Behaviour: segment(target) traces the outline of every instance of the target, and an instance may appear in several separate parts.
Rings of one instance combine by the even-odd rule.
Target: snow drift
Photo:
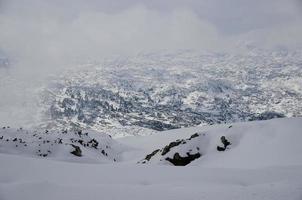
[[[76,143],[70,143],[81,147],[84,157],[78,157],[70,153],[70,149],[65,149],[65,145],[58,145],[54,146],[57,152],[38,160],[32,147],[42,142],[32,137],[34,133],[12,129],[0,129],[1,137],[10,140],[8,142],[1,140],[0,147],[0,200],[26,200],[41,199],[50,200],[65,199],[69,200],[92,199],[151,199],[164,199],[168,200],[187,199],[249,199],[258,200],[269,199],[280,200],[287,199],[300,200],[302,195],[302,162],[300,142],[302,138],[301,131],[302,118],[294,118],[292,119],[278,119],[260,122],[238,123],[230,125],[224,125],[173,130],[147,136],[137,136],[122,138],[115,141],[108,136],[94,134],[89,132],[89,136],[99,142],[98,147],[102,148],[108,141],[111,145],[112,152],[120,152],[118,162],[109,161],[104,164],[81,159],[89,156],[101,156],[98,150],[90,147],[83,147]],[[199,152],[201,156],[184,167],[175,167],[164,158],[171,158],[177,152],[183,157],[191,148],[191,154]],[[64,134],[39,132],[44,141],[47,137],[51,141],[58,136],[65,142],[70,142],[70,138],[77,140],[81,139],[73,133]],[[145,164],[135,164],[155,149],[161,149]],[[187,142],[170,148],[164,156],[160,154],[167,145],[176,140]],[[231,144],[223,151],[217,151],[217,146],[223,146],[221,136],[225,137]],[[14,146],[20,138],[28,144],[31,148],[27,149]],[[52,160],[59,158],[54,155],[61,155],[60,160],[70,161],[76,158],[81,164],[74,162],[64,162]],[[121,148],[125,144],[129,148]]]

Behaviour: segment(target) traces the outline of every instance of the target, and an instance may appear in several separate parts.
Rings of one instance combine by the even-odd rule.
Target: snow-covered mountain
[[[269,119],[279,117],[297,117],[302,115],[302,51],[290,51],[282,49],[276,50],[265,50],[249,46],[239,53],[208,53],[189,51],[146,53],[142,53],[134,57],[113,58],[98,62],[90,62],[74,68],[55,78],[43,93],[44,111],[50,123],[45,123],[47,128],[57,127],[64,128],[88,128],[109,133],[113,135],[132,135],[155,131],[160,131],[198,125],[226,123],[242,121]]]
[[[249,168],[266,167],[280,165],[301,165],[301,159],[299,154],[302,150],[300,146],[299,141],[302,136],[298,130],[302,127],[301,118],[296,118],[288,119],[284,118],[264,121],[231,124],[215,126],[187,128],[178,130],[166,131],[164,135],[160,135],[149,136],[151,143],[161,140],[160,136],[164,142],[159,144],[142,159],[139,163],[148,164],[153,163],[157,164],[180,165],[197,165],[220,168],[220,167],[237,168]],[[140,138],[136,138],[138,142],[132,144],[139,143]],[[165,137],[171,138],[166,141]],[[148,136],[143,140],[147,141]],[[166,136],[170,134],[174,136]]]
[[[98,133],[91,131],[84,132],[80,131],[76,131],[72,132],[67,130],[57,131],[47,130],[26,130],[22,128],[12,128],[8,126],[3,126],[0,131],[0,153],[4,153],[22,155],[33,157],[43,157],[58,160],[80,162],[88,162],[107,163],[119,161],[121,152],[124,151],[123,146],[116,143],[109,135]]]
[[[222,197],[226,199],[287,199],[300,200],[302,193],[302,159],[301,155],[302,149],[301,143],[302,137],[301,131],[302,118],[285,118],[256,122],[250,122],[187,128],[165,131],[147,136],[135,136],[120,138],[115,140],[107,136],[83,132],[81,134],[69,132],[37,132],[30,130],[16,129],[5,127],[0,130],[0,199],[15,199],[29,200],[38,198],[48,200],[64,198],[65,199],[143,199],[218,199]],[[199,156],[187,163],[186,167],[176,167],[172,164],[184,163],[183,159],[198,153]],[[52,151],[45,157],[37,154],[39,149]],[[73,145],[81,148],[82,156],[76,155]],[[230,143],[223,151],[217,147],[224,148],[222,137]],[[119,154],[119,159],[115,163],[111,156]],[[110,159],[101,153],[101,148],[105,149]],[[145,158],[157,149],[160,149],[147,160]],[[96,142],[90,144],[92,139]]]
[[[16,128],[5,126],[0,128],[0,153],[21,155],[32,157],[40,157],[55,160],[82,162],[104,163],[125,162],[146,164],[153,163],[157,164],[180,165],[206,165],[213,164],[217,167],[222,163],[227,166],[232,167],[236,167],[239,159],[245,162],[240,164],[246,167],[258,166],[289,165],[300,165],[302,162],[300,155],[301,149],[300,141],[302,136],[299,131],[302,123],[302,118],[285,118],[269,120],[229,124],[186,128],[159,132],[144,136],[133,136],[118,138],[113,138],[109,135],[100,133],[93,131],[78,131],[74,132],[66,130],[59,131]],[[176,157],[183,158],[188,158],[194,155],[194,158],[184,164],[176,164],[170,160]],[[257,162],[260,158],[262,162]],[[287,161],[281,163],[280,160]]]

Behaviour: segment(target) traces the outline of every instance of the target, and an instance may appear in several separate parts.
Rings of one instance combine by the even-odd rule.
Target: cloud
[[[257,0],[253,1],[241,0],[220,1],[216,0],[203,0],[199,1],[189,0],[146,1],[128,0],[121,1],[117,0],[111,1],[99,0],[85,1],[81,0],[67,1],[61,1],[29,0],[25,2],[13,0],[2,0],[0,6],[0,48],[18,60],[21,68],[37,69],[43,73],[48,70],[58,69],[76,60],[98,59],[113,54],[125,54],[147,51],[185,49],[220,50],[233,49],[235,42],[247,40],[255,41],[259,45],[263,44],[267,46],[282,45],[291,47],[301,45],[301,9],[295,0],[284,1],[280,0]]]
[[[118,13],[106,13],[94,11],[85,11],[70,19],[63,19],[59,17],[41,13],[37,16],[33,15],[1,15],[0,20],[1,31],[0,34],[0,43],[2,48],[23,59],[34,59],[44,65],[45,60],[53,62],[78,58],[95,58],[113,53],[138,52],[144,50],[195,48],[200,48],[209,49],[216,45],[218,40],[219,36],[214,26],[206,21],[199,19],[197,15],[189,10],[181,9],[166,13],[161,13],[154,10],[150,10],[143,6],[136,6]]]

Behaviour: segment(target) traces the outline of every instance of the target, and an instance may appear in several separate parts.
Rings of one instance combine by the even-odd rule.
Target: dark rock
[[[223,147],[219,146],[217,146],[217,151],[225,151],[227,147],[231,144],[225,137],[226,136],[222,136],[220,139],[223,145]]]
[[[76,156],[81,157],[82,156],[82,152],[79,146],[78,146],[71,144],[71,146],[75,149],[71,152],[70,153]]]
[[[150,161],[150,160],[154,155],[160,151],[160,149],[158,149],[154,150],[151,154],[148,154],[145,158],[145,160]]]
[[[189,140],[193,138],[198,137],[200,135],[198,133],[194,133],[196,134],[191,135],[189,139]]]
[[[173,157],[174,158],[167,158],[165,159],[173,164],[173,165],[178,166],[184,166],[188,164],[194,160],[200,157],[202,155],[199,153],[193,154],[187,153],[187,156],[185,157],[181,157],[179,153],[175,153]]]
[[[88,142],[89,145],[90,143],[93,148],[97,149],[98,145],[99,144],[97,140],[93,139]]]
[[[225,148],[223,147],[217,146],[217,151],[225,151]]]
[[[231,144],[225,137],[226,136],[222,136],[221,139],[222,144],[223,142],[224,148],[225,148]]]
[[[163,150],[161,155],[163,155],[167,154],[170,150],[172,148],[179,145],[182,141],[180,139],[179,141],[175,141],[170,143],[169,145],[165,146]]]

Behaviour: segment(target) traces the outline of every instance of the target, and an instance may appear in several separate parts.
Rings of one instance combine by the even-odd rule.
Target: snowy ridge
[[[37,130],[25,130],[21,128],[17,129],[6,127],[2,127],[0,130],[0,153],[23,155],[33,157],[41,157],[64,161],[83,162],[94,162],[107,163],[121,160],[119,155],[123,148],[123,147],[115,142],[110,136],[106,134],[96,133],[92,131],[85,132],[79,131],[73,131],[73,132],[65,130],[61,131]]]
[[[259,122],[237,123],[230,125],[220,125],[170,130],[147,136],[133,136],[116,139],[119,144],[111,146],[113,153],[121,150],[120,162],[105,162],[102,156],[102,162],[91,162],[91,160],[82,160],[80,164],[76,162],[59,162],[48,156],[39,159],[35,156],[27,157],[33,152],[18,150],[13,142],[6,143],[2,141],[0,145],[0,199],[9,200],[24,200],[41,199],[48,200],[65,199],[69,200],[94,199],[129,199],[134,200],[144,199],[148,200],[157,199],[175,200],[182,199],[238,199],[261,200],[265,199],[278,200],[300,200],[302,196],[302,172],[301,141],[302,137],[301,130],[302,118],[293,118],[289,119],[278,119]],[[199,151],[201,156],[184,167],[175,167],[167,160],[159,161],[166,156],[171,157],[177,152],[184,156],[188,150],[200,147]],[[145,165],[136,163],[155,149],[161,149],[175,140],[186,141],[186,143],[172,147],[163,157],[159,154],[152,158]],[[41,144],[39,140],[29,137],[33,134],[10,128],[0,131],[3,136],[12,140],[16,137],[26,136],[28,145]],[[73,155],[64,146],[54,145],[66,161],[70,161],[70,156],[77,157]],[[223,134],[231,143],[225,151],[217,151],[217,146],[222,146],[221,139]],[[109,136],[93,137],[100,142],[98,146],[102,147],[108,141],[115,144]],[[46,134],[42,132],[37,133],[45,138],[56,138],[58,133]],[[69,137],[77,139],[84,138],[67,133],[66,142]],[[100,157],[96,150],[92,148],[94,153],[88,155]],[[90,148],[81,147],[85,155]],[[128,147],[120,149],[121,145]],[[9,150],[6,153],[3,149]],[[105,143],[101,143],[103,139]]]
[[[293,165],[302,165],[302,160],[300,156],[302,149],[300,142],[302,139],[300,132],[302,122],[302,118],[290,118],[288,119],[277,119],[258,122],[238,123],[231,124],[179,129],[162,132],[144,136],[133,136],[118,138],[113,138],[109,135],[92,131],[70,131],[34,130],[16,129],[9,127],[2,127],[0,130],[0,153],[23,155],[33,157],[39,157],[65,161],[86,162],[109,163],[116,161],[119,162],[153,164],[176,165],[170,160],[177,156],[183,157],[194,156],[188,163],[178,165],[193,165],[236,168],[237,167],[255,167]],[[222,137],[230,143],[225,146]]]
[[[302,151],[302,146],[299,144],[302,139],[302,135],[300,130],[302,126],[302,118],[294,118],[290,119],[276,119],[259,122],[237,123],[226,125],[188,128],[176,130],[166,131],[159,134],[155,134],[150,136],[132,138],[122,138],[118,141],[129,143],[135,147],[144,149],[145,155],[138,153],[141,158],[146,157],[139,162],[142,163],[173,165],[166,158],[174,159],[173,158],[177,152],[182,157],[188,157],[188,154],[193,155],[200,154],[200,157],[194,159],[187,164],[192,165],[196,165],[220,168],[222,167],[233,168],[250,168],[259,167],[297,165],[302,165],[302,159],[300,155]],[[220,137],[224,136],[230,143],[224,151],[218,151],[218,147],[224,147]],[[146,155],[151,155],[147,160]]]

